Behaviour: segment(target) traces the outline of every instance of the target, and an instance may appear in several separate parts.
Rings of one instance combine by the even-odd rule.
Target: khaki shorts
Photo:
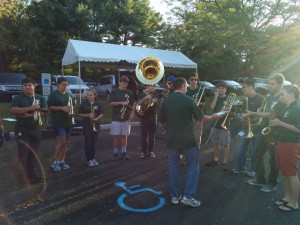
[[[225,145],[229,145],[231,140],[230,133],[230,131],[226,129],[222,129],[212,128],[213,130],[212,129],[211,139],[213,144],[215,144],[219,143],[224,146]]]
[[[127,121],[122,122],[116,121],[112,121],[111,126],[111,130],[110,134],[115,135],[123,135],[121,136],[127,135],[125,136],[130,135],[131,125],[131,121],[129,120]]]

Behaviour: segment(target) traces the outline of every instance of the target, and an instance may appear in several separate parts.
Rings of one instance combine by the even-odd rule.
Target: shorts
[[[69,138],[71,133],[71,128],[69,127],[65,128],[54,128],[54,135],[57,137],[65,137]]]
[[[120,135],[122,136],[127,135],[125,136],[130,135],[131,125],[131,121],[129,120],[127,121],[122,122],[116,121],[112,121],[111,126],[111,130],[110,134],[115,135]]]
[[[230,135],[230,131],[226,129],[222,129],[212,128],[211,140],[213,144],[217,144],[219,143],[224,146],[225,145],[229,145],[231,140]]]
[[[275,154],[276,160],[276,165],[277,167],[280,171],[283,176],[296,176],[298,172],[298,165],[300,157],[300,143],[294,143],[276,142],[275,146],[276,156]]]

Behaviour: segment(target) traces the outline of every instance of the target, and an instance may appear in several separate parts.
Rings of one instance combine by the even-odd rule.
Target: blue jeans
[[[187,163],[187,169],[186,167],[187,172],[186,177],[184,190],[184,194],[187,198],[191,198],[194,194],[195,195],[199,177],[200,172],[199,161],[199,148],[195,146],[195,147],[184,149],[183,152],[186,157]],[[168,152],[168,159],[169,179],[169,183],[170,193],[171,197],[179,197],[181,192],[180,189],[181,189],[180,178],[180,156],[181,152],[178,150],[173,149],[169,149]]]
[[[253,138],[243,138],[240,145],[238,154],[236,168],[238,171],[242,171],[246,169],[246,154],[248,150],[250,153],[251,159],[249,169],[250,172],[256,172],[256,150],[258,149],[263,138],[262,134],[258,131],[255,131],[253,132],[254,136]]]

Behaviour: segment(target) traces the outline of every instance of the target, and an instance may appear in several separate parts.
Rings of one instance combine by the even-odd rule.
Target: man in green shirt
[[[204,121],[219,117],[217,113],[210,116],[203,115],[198,106],[195,104],[194,99],[186,95],[187,87],[187,83],[185,79],[180,77],[174,80],[173,84],[174,86],[174,93],[165,99],[161,106],[159,114],[159,121],[166,124],[166,135],[167,139],[168,155],[169,181],[171,200],[171,204],[178,204],[181,197],[179,169],[180,167],[180,154],[184,154],[187,161],[187,172],[185,186],[183,196],[181,203],[188,206],[199,207],[201,202],[193,198],[196,191],[199,175],[199,149],[195,137],[193,127],[193,120],[200,120]]]
[[[47,105],[46,101],[44,97],[35,93],[35,81],[31,78],[24,78],[22,81],[22,85],[23,93],[13,98],[10,108],[10,113],[17,115],[17,121],[15,125],[15,135],[17,139],[18,150],[19,152],[18,156],[19,156],[20,163],[26,175],[24,179],[26,183],[34,184],[40,181],[36,171],[36,154],[39,148],[40,143],[41,139],[41,124],[39,122],[44,111],[46,111]]]

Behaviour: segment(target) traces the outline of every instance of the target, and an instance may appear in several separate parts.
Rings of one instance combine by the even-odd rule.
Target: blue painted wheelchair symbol
[[[161,195],[163,193],[160,191],[156,191],[152,189],[148,188],[146,188],[135,190],[130,190],[141,186],[142,185],[134,185],[129,187],[128,188],[124,182],[117,182],[116,181],[115,186],[118,186],[124,189],[128,194],[123,194],[119,197],[117,201],[119,206],[124,209],[129,211],[136,212],[143,212],[141,213],[151,212],[160,209],[165,203],[165,199],[161,197],[159,197],[159,203],[153,207],[143,209],[137,208],[133,208],[128,206],[124,203],[124,199],[129,195],[131,195],[146,191],[148,191],[152,193],[157,195]]]

